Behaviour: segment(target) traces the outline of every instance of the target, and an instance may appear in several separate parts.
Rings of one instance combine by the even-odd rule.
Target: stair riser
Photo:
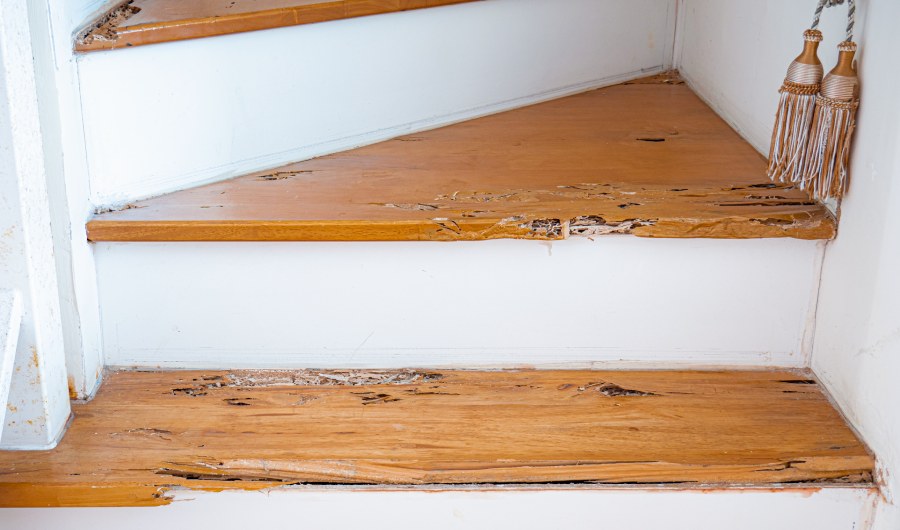
[[[652,367],[736,365],[757,366],[804,366],[803,342],[814,299],[821,243],[796,240],[666,240],[606,235],[594,241],[577,237],[557,242],[513,241],[384,243],[104,243],[96,245],[106,360],[108,365],[181,368],[284,367],[547,366],[638,365]]]
[[[799,529],[842,530],[868,528],[876,493],[862,488],[840,488],[780,490],[714,490],[592,489],[566,488],[542,491],[538,489],[508,489],[488,491],[424,491],[394,490],[355,491],[342,488],[303,488],[272,490],[268,492],[207,493],[177,492],[174,498],[191,502],[177,502],[161,508],[106,508],[0,509],[0,518],[12,528],[58,528],[99,530],[215,527],[224,530],[250,528],[283,528],[286,521],[295,521],[293,528],[312,529],[366,528],[371,529],[479,529],[518,528],[522,529],[591,528],[690,530],[795,530]]]
[[[78,60],[93,201],[98,205],[118,203],[291,162],[530,103],[653,73],[670,64],[674,25],[674,0],[637,0],[629,2],[573,0],[492,0],[333,22],[84,54]]]

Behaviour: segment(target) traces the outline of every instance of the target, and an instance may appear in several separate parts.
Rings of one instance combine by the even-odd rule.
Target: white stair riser
[[[105,243],[96,245],[105,351],[107,365],[182,368],[285,367],[523,366],[590,366],[594,363],[671,367],[725,365],[770,366],[803,366],[803,337],[813,310],[821,243],[796,240],[665,240],[605,235],[594,241],[577,237],[553,243],[536,241],[320,243],[303,242],[215,243]]]
[[[374,530],[431,529],[497,529],[614,528],[618,530],[796,530],[801,529],[844,530],[868,528],[877,494],[862,488],[825,488],[785,490],[745,490],[609,489],[566,487],[558,488],[496,488],[492,490],[420,491],[379,489],[357,490],[342,488],[285,488],[262,492],[176,493],[176,503],[158,508],[94,508],[0,509],[0,518],[12,528],[64,528],[76,530],[156,530],[160,528],[215,528],[223,530],[254,528],[290,528],[316,530],[362,528]]]
[[[123,202],[378,141],[415,130],[426,129],[660,71],[671,62],[674,28],[675,0],[492,0],[317,24],[84,54],[79,59],[79,74],[93,200],[97,205]]]

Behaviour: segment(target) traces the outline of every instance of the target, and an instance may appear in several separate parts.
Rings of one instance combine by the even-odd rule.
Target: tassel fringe
[[[802,180],[811,124],[813,120],[817,95],[821,86],[817,84],[801,84],[785,81],[780,90],[780,96],[768,160],[767,175],[775,182],[798,182]]]
[[[846,186],[851,139],[855,126],[855,118],[858,100],[842,101],[818,95],[812,125],[812,131],[804,159],[801,178],[797,181],[803,189],[807,189],[816,199],[841,198]]]

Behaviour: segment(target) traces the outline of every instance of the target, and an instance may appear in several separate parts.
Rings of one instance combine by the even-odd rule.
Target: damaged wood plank
[[[610,87],[290,165],[131,204],[124,208],[104,208],[87,224],[89,238],[94,241],[276,241],[479,240],[505,238],[553,240],[576,236],[628,234],[645,237],[732,238],[791,237],[805,239],[829,239],[835,235],[835,220],[825,207],[810,200],[803,190],[767,181],[764,159],[672,74]]]
[[[806,373],[778,371],[566,371],[242,370],[232,371],[122,372],[111,374],[93,402],[74,406],[75,420],[59,446],[53,451],[0,453],[0,506],[98,506],[166,504],[173,489],[186,488],[210,491],[241,489],[255,490],[304,483],[398,485],[595,483],[600,484],[768,485],[780,483],[820,484],[871,484],[874,460]]]
[[[82,52],[135,46],[321,22],[476,1],[470,0],[335,0],[327,1],[305,0],[130,0],[116,6],[82,32],[76,42],[75,49]]]

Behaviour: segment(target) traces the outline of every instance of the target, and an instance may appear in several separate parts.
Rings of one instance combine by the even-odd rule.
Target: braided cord
[[[854,28],[855,20],[855,13],[856,9],[855,0],[848,0],[848,21],[846,30],[847,34],[846,41],[852,41],[853,37]]]
[[[813,22],[810,28],[814,30],[818,28],[822,12],[823,12],[824,8],[829,8],[844,4],[846,1],[848,5],[848,21],[846,31],[846,42],[852,41],[855,21],[856,2],[853,0],[818,0],[818,2],[814,14]]]
[[[817,6],[814,15],[813,22],[810,29],[815,30],[818,28],[820,21],[821,15],[824,9],[827,0],[818,0]]]

